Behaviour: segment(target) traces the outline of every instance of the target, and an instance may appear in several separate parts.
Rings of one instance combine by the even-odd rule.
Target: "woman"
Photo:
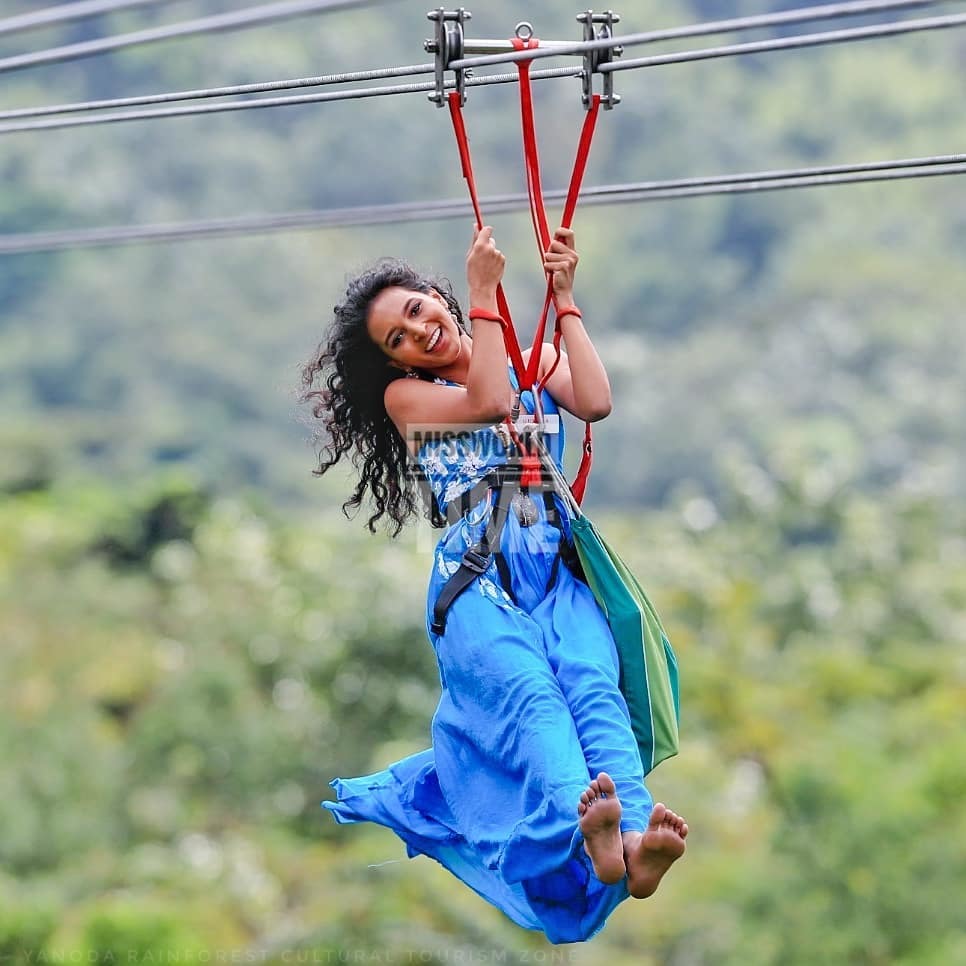
[[[454,519],[439,542],[428,594],[427,629],[438,659],[442,692],[432,725],[433,747],[367,777],[333,781],[340,801],[323,803],[339,822],[374,821],[395,830],[412,854],[430,855],[523,927],[543,930],[552,943],[591,938],[622,899],[652,895],[669,866],[685,852],[686,822],[660,804],[652,805],[624,699],[618,689],[618,666],[613,638],[589,588],[559,561],[570,532],[560,500],[528,501],[507,514],[499,547],[482,573],[450,603],[442,625],[435,608],[442,589],[491,521],[495,499],[479,484],[508,459],[509,442],[499,425],[512,410],[514,391],[495,298],[506,262],[487,227],[476,232],[466,262],[473,331],[471,340],[449,286],[421,277],[400,263],[384,263],[351,281],[326,345],[304,372],[305,395],[328,435],[319,474],[351,452],[361,477],[345,508],[359,506],[368,489],[376,508],[368,527],[387,514],[398,530],[416,509],[415,488],[407,471],[410,455],[417,460],[435,495],[432,517]],[[600,420],[611,411],[608,379],[572,299],[577,256],[571,231],[559,229],[544,259],[552,278],[566,349],[541,396],[547,424],[563,408],[581,419]],[[554,349],[547,343],[538,368],[542,378],[554,363]],[[562,425],[548,447],[559,466],[563,447]],[[532,393],[522,393],[521,404],[532,412]]]

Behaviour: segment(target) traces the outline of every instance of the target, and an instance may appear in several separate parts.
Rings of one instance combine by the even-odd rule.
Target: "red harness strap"
[[[483,229],[483,220],[473,171],[468,138],[464,124],[460,102],[460,95],[455,91],[448,94],[448,102],[461,163],[462,173],[468,187],[478,229]],[[526,368],[503,288],[501,283],[497,289],[497,302],[500,313],[505,323],[503,327],[504,338],[509,357],[520,381]]]
[[[536,396],[543,389],[559,363],[561,352],[561,326],[553,289],[552,277],[548,276],[546,294],[534,338],[529,364],[524,364],[520,347],[502,285],[497,289],[497,304],[506,323],[503,330],[508,355],[516,373],[519,391],[532,390]],[[529,68],[531,60],[518,62],[524,160],[531,217],[541,262],[552,242],[542,192]],[[561,224],[568,229],[572,222],[589,154],[600,105],[600,96],[595,94],[583,124]],[[482,228],[483,220],[472,165],[468,141],[458,92],[450,92],[448,101],[463,174],[467,184],[478,228]],[[592,433],[589,421],[585,426],[581,463],[571,489],[578,504],[582,502],[592,462]],[[555,306],[554,340],[555,360],[542,380],[537,379],[550,304]],[[512,41],[516,50],[535,49],[540,42],[535,38],[524,41],[514,37]],[[524,475],[533,476],[532,470]]]

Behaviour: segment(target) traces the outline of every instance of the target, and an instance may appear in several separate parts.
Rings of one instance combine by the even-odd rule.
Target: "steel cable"
[[[340,227],[439,220],[471,216],[470,204],[465,198],[431,202],[417,202],[202,220],[191,222],[0,235],[0,255],[145,242],[220,236],[239,236],[286,230]],[[797,188],[966,174],[966,153],[958,154],[807,168],[782,169],[717,176],[599,186],[584,189],[579,197],[585,206],[791,189]],[[528,207],[528,196],[524,193],[493,196],[483,199],[483,205],[489,213],[499,214],[522,210]],[[545,192],[547,200],[562,201],[567,193],[561,189]]]
[[[174,117],[335,101],[434,91],[435,82],[422,82],[409,84],[360,88],[346,90],[279,97],[251,98],[220,103],[89,115],[78,117],[57,117],[16,123],[0,124],[0,134],[65,128],[127,121]],[[565,76],[579,76],[583,72],[581,67],[550,68],[531,72],[532,79],[544,79]],[[466,85],[479,86],[497,84],[518,83],[518,75],[514,73],[471,78]]]
[[[194,115],[391,95],[435,91],[435,84],[427,82],[411,84],[365,88],[272,98],[253,98],[230,102],[151,110],[95,114],[71,118],[45,118],[17,123],[0,124],[0,134],[63,128],[124,121]],[[966,25],[966,14],[901,21],[859,28],[823,32],[786,38],[686,51],[601,65],[600,71],[616,71],[812,46],[956,27]],[[517,74],[473,76],[466,81],[468,87],[518,82]],[[580,76],[583,68],[575,66],[540,70],[530,73],[533,78]],[[398,70],[421,72],[423,65],[412,65]]]
[[[930,6],[945,0],[865,0],[865,2],[850,2],[800,8],[778,13],[705,22],[681,27],[662,29],[588,41],[577,41],[572,44],[555,44],[551,47],[525,51],[466,57],[454,61],[449,65],[450,69],[467,68],[573,54],[618,47],[626,47],[735,31],[786,25],[814,20],[839,18],[913,7]]]
[[[901,21],[864,27],[822,32],[791,37],[672,53],[603,64],[599,69],[602,73],[697,61],[716,58],[785,50],[893,36],[901,34],[956,27],[966,25],[966,14]]]
[[[41,117],[62,114],[130,107],[245,94],[253,94],[284,90],[411,76],[434,73],[434,63],[423,64],[290,79],[271,82],[257,83],[101,100],[0,111],[0,121]]]
[[[79,0],[79,2],[65,3],[33,12],[0,19],[0,36],[6,35],[92,17],[106,13],[169,2],[171,0]]]
[[[343,83],[349,83],[433,73],[435,64],[429,63],[390,68],[341,73],[311,77],[137,96],[0,111],[0,121],[46,117],[52,115],[124,108],[199,99],[261,93]],[[938,0],[891,0],[891,2],[868,2],[830,5],[793,10],[779,14],[714,22],[630,36],[664,39],[738,30],[758,26],[782,24],[864,13],[898,7],[921,6]],[[615,38],[613,43],[626,42],[626,38]],[[543,55],[550,56],[557,53],[556,49]]]
[[[0,59],[0,73],[41,65],[78,59],[142,44],[214,32],[247,28],[283,19],[324,11],[328,12],[378,2],[382,0],[287,0],[227,13],[121,34]]]

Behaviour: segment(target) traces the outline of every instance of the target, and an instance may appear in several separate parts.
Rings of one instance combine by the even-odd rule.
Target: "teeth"
[[[427,345],[427,351],[431,351],[434,349],[440,338],[442,333],[441,327],[436,330],[436,331],[432,337]]]

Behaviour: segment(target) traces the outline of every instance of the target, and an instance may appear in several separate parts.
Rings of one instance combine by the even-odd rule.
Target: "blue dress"
[[[552,943],[574,942],[591,938],[628,893],[625,881],[607,886],[595,876],[578,827],[577,803],[592,777],[604,770],[614,779],[623,808],[622,830],[644,830],[652,807],[625,702],[618,689],[618,662],[611,632],[589,588],[561,564],[553,567],[561,534],[537,499],[538,521],[526,528],[510,512],[500,544],[510,572],[512,597],[502,586],[495,562],[452,603],[443,635],[431,631],[433,606],[443,585],[458,566],[465,550],[480,538],[487,503],[483,500],[446,529],[436,548],[427,601],[426,625],[440,667],[441,697],[431,724],[433,746],[366,777],[333,780],[339,802],[322,802],[339,823],[372,821],[392,829],[406,843],[408,855],[429,855],[522,927],[543,931]],[[509,456],[494,426],[445,441],[426,442],[417,454],[442,511]],[[559,466],[563,449],[563,420],[557,434],[547,438],[551,453]],[[559,414],[546,390],[541,396],[546,415]],[[570,532],[562,504],[557,507],[561,525]],[[522,405],[532,412],[532,395],[524,392]]]

